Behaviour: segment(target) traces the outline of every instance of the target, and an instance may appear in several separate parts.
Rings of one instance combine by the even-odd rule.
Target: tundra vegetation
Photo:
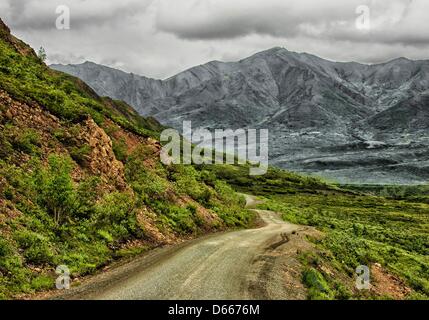
[[[324,233],[324,237],[320,239],[309,238],[316,246],[316,251],[312,253],[302,253],[301,258],[304,268],[302,280],[309,289],[309,299],[339,299],[398,298],[387,293],[381,295],[372,291],[357,290],[355,285],[356,268],[361,265],[371,266],[381,265],[386,273],[397,279],[398,286],[405,290],[404,298],[413,299],[429,299],[429,219],[428,186],[340,186],[326,183],[313,177],[304,177],[271,167],[266,175],[259,177],[249,177],[242,174],[246,169],[237,166],[211,169],[221,178],[226,181],[237,190],[258,195],[266,201],[257,208],[281,213],[285,221],[303,225],[313,226]]]
[[[270,167],[266,175],[249,177],[249,165],[164,165],[159,160],[160,145],[157,140],[163,128],[156,120],[139,116],[132,108],[122,102],[100,97],[78,79],[50,69],[43,63],[44,57],[36,55],[32,49],[14,37],[0,19],[0,299],[20,298],[24,295],[54,288],[57,265],[68,265],[74,284],[83,276],[94,273],[117,259],[136,255],[157,246],[195,237],[205,233],[251,226],[255,217],[251,211],[244,209],[244,199],[235,190],[263,196],[268,199],[261,207],[281,212],[285,220],[317,227],[327,235],[322,239],[309,239],[316,243],[319,252],[301,257],[305,268],[302,281],[309,287],[309,297],[322,299],[372,297],[352,290],[353,274],[357,265],[379,263],[406,282],[413,290],[408,297],[427,298],[429,294],[428,273],[428,214],[427,193],[401,194],[399,200],[396,193],[370,195],[357,191],[348,191],[315,178],[302,176]]]

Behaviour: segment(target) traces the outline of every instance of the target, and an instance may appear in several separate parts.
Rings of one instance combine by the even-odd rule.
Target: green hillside
[[[244,208],[245,201],[236,191],[257,195],[267,198],[262,207],[282,213],[285,221],[314,226],[326,234],[322,239],[308,239],[317,244],[318,253],[302,254],[303,281],[309,289],[309,298],[343,299],[350,298],[381,298],[385,293],[373,292],[365,294],[354,289],[354,269],[360,264],[381,265],[386,274],[397,278],[402,287],[411,288],[401,298],[427,298],[429,294],[428,277],[429,207],[426,194],[400,199],[365,194],[366,190],[347,191],[319,180],[272,168],[263,176],[249,177],[249,166],[237,165],[164,165],[159,161],[161,145],[157,139],[163,127],[154,119],[141,117],[126,103],[97,96],[93,90],[80,80],[48,68],[27,45],[11,35],[9,29],[0,21],[0,299],[16,298],[54,288],[57,265],[68,265],[75,284],[81,277],[94,273],[118,259],[127,258],[159,246],[176,243],[208,233],[254,226],[255,213]]]
[[[122,102],[99,97],[80,80],[49,69],[28,46],[12,36],[4,23],[0,24],[0,298],[15,297],[20,294],[53,288],[56,265],[68,265],[74,278],[92,273],[116,259],[136,254],[157,246],[176,242],[210,232],[250,226],[254,214],[244,209],[244,200],[235,194],[227,184],[212,178],[208,172],[178,165],[166,167],[159,162],[160,145],[156,140],[162,127],[155,119],[141,117],[130,107]]]

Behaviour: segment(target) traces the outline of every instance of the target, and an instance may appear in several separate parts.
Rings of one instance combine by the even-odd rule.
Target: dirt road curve
[[[84,285],[75,292],[71,292],[63,298],[82,299],[300,299],[305,298],[305,291],[300,282],[300,274],[297,269],[299,264],[296,258],[297,248],[303,244],[303,239],[297,240],[304,227],[286,223],[280,219],[276,213],[268,211],[257,211],[266,225],[261,228],[217,234],[183,244],[175,248],[163,249],[148,255],[130,265],[106,274],[92,283]],[[256,204],[254,198],[247,196],[248,205]]]

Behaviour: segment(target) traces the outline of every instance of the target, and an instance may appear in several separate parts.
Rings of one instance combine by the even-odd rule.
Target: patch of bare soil
[[[371,266],[371,291],[379,296],[386,296],[398,300],[402,300],[406,298],[411,292],[411,288],[407,287],[403,281],[398,277],[392,274],[387,271],[379,264],[375,264]]]
[[[281,299],[294,300],[305,300],[307,297],[307,290],[301,280],[301,275],[303,270],[303,266],[299,259],[300,253],[309,252],[315,250],[314,245],[306,239],[309,237],[319,238],[323,235],[314,228],[308,227],[303,227],[297,230],[287,233],[280,233],[279,235],[267,242],[266,251],[255,259],[254,264],[254,268],[259,271],[250,279],[248,291],[251,299],[268,299],[277,300]]]

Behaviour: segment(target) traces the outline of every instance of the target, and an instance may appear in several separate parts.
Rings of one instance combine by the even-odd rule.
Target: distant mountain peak
[[[192,121],[192,127],[221,128],[270,128],[270,160],[282,167],[313,172],[319,170],[338,170],[340,177],[345,169],[368,165],[382,172],[392,155],[382,155],[367,159],[368,154],[362,141],[384,141],[385,137],[397,137],[405,132],[417,138],[428,134],[420,132],[429,129],[428,98],[419,98],[429,89],[429,68],[423,66],[429,61],[414,61],[402,58],[381,64],[368,65],[356,63],[330,61],[308,53],[297,53],[281,47],[274,47],[236,62],[224,62],[214,61],[188,69],[165,80],[155,80],[142,77],[134,77],[114,69],[92,64],[55,68],[79,77],[86,82],[98,93],[130,104],[142,115],[154,117],[165,125],[181,130],[183,121]],[[361,160],[342,154],[342,144],[351,150],[362,147]],[[407,151],[394,161],[405,164],[409,160]],[[357,175],[353,168],[345,174],[353,179]],[[408,171],[401,173],[398,166],[398,176],[403,177],[409,175]],[[361,181],[372,181],[372,174]]]
[[[290,53],[290,51],[285,48],[277,46],[266,50],[261,51],[255,54],[256,55],[269,55],[281,53]]]
[[[414,60],[411,60],[405,57],[400,57],[392,60],[392,61],[396,61],[400,62],[403,61],[410,62]]]
[[[81,64],[84,65],[95,65],[97,64],[93,62],[88,60],[86,60]]]
[[[284,52],[288,52],[290,51],[285,48],[286,47],[277,46],[275,47],[274,47],[265,51],[270,52],[276,52],[280,51]]]

